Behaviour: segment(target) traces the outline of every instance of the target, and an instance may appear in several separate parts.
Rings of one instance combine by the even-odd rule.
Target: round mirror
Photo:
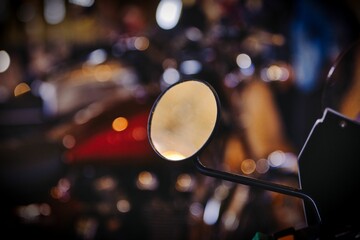
[[[160,95],[153,106],[149,117],[148,130],[149,141],[156,153],[167,160],[175,161],[187,159],[197,154],[208,142],[216,127],[219,116],[219,100],[217,95],[213,88],[207,82],[196,80],[187,80],[175,84],[171,86]]]
[[[360,121],[360,40],[352,45],[341,54],[329,72],[323,94],[323,107],[335,110],[349,118],[356,121]]]

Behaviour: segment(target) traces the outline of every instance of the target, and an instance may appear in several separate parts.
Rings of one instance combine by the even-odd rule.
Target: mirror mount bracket
[[[253,187],[257,187],[262,189],[271,191],[292,196],[300,198],[310,203],[315,213],[317,222],[320,226],[321,222],[321,217],[316,204],[312,198],[300,189],[290,187],[283,185],[262,181],[263,180],[248,177],[231,173],[209,168],[204,165],[200,160],[198,156],[193,159],[193,160],[196,167],[199,172],[207,176],[213,177],[224,180],[246,185]]]

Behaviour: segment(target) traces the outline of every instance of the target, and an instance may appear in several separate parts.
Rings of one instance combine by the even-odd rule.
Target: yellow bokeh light
[[[182,174],[178,176],[175,187],[178,191],[183,192],[191,190],[193,183],[191,176],[188,174]]]
[[[118,211],[124,213],[129,212],[131,209],[131,205],[129,201],[125,199],[121,199],[123,200],[119,200],[116,205]]]
[[[241,169],[243,173],[247,174],[251,174],[255,171],[256,167],[256,164],[254,160],[250,159],[248,159],[244,160],[241,164]]]
[[[18,96],[30,91],[31,90],[28,84],[24,83],[21,83],[17,85],[14,90],[14,96]]]
[[[153,177],[151,173],[146,171],[144,171],[140,173],[139,176],[139,182],[145,185],[149,184],[153,181]]]
[[[102,82],[108,81],[111,80],[112,76],[112,70],[110,66],[105,64],[103,65],[96,66],[95,71],[95,75],[94,75],[97,81]]]
[[[139,173],[138,178],[136,184],[139,189],[144,190],[154,190],[156,189],[158,185],[158,181],[156,176],[150,172],[146,171],[143,171]]]
[[[136,49],[140,51],[144,51],[144,50],[148,49],[150,42],[149,44],[149,39],[145,37],[139,37],[135,39],[134,45]]]
[[[112,127],[114,130],[119,132],[125,130],[128,126],[128,120],[125,118],[123,117],[119,117],[115,119],[114,120],[112,124]]]

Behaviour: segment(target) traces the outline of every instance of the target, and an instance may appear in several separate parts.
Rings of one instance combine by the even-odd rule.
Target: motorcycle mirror
[[[203,165],[199,157],[200,153],[208,144],[213,136],[220,119],[220,103],[219,98],[216,92],[207,82],[198,80],[185,80],[177,83],[171,86],[160,95],[155,102],[151,110],[148,121],[148,135],[150,144],[156,153],[161,157],[167,160],[174,161],[192,159],[198,171],[205,175],[225,180],[250,186],[258,187],[263,189],[301,198],[307,201],[313,207],[318,223],[322,222],[316,205],[312,198],[300,189],[265,181],[258,179],[210,168]]]
[[[194,80],[188,80],[176,84],[172,86],[159,96],[152,109],[149,120],[148,131],[151,145],[157,154],[166,160],[175,161],[185,160],[194,156],[205,147],[214,131],[219,118],[219,101],[217,95],[210,85],[205,82]]]

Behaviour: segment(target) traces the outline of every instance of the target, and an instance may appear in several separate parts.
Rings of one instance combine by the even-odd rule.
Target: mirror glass
[[[153,106],[151,113],[149,117],[148,132],[150,143],[155,151],[162,157],[168,160],[176,161],[190,158],[196,154],[207,144],[209,139],[214,131],[219,117],[219,102],[218,97],[212,87],[206,82],[195,80],[188,80],[174,84],[162,93],[158,98]]]
[[[342,53],[329,71],[323,94],[323,108],[327,107],[339,112],[349,118],[356,121],[360,121],[360,41],[357,41]]]

